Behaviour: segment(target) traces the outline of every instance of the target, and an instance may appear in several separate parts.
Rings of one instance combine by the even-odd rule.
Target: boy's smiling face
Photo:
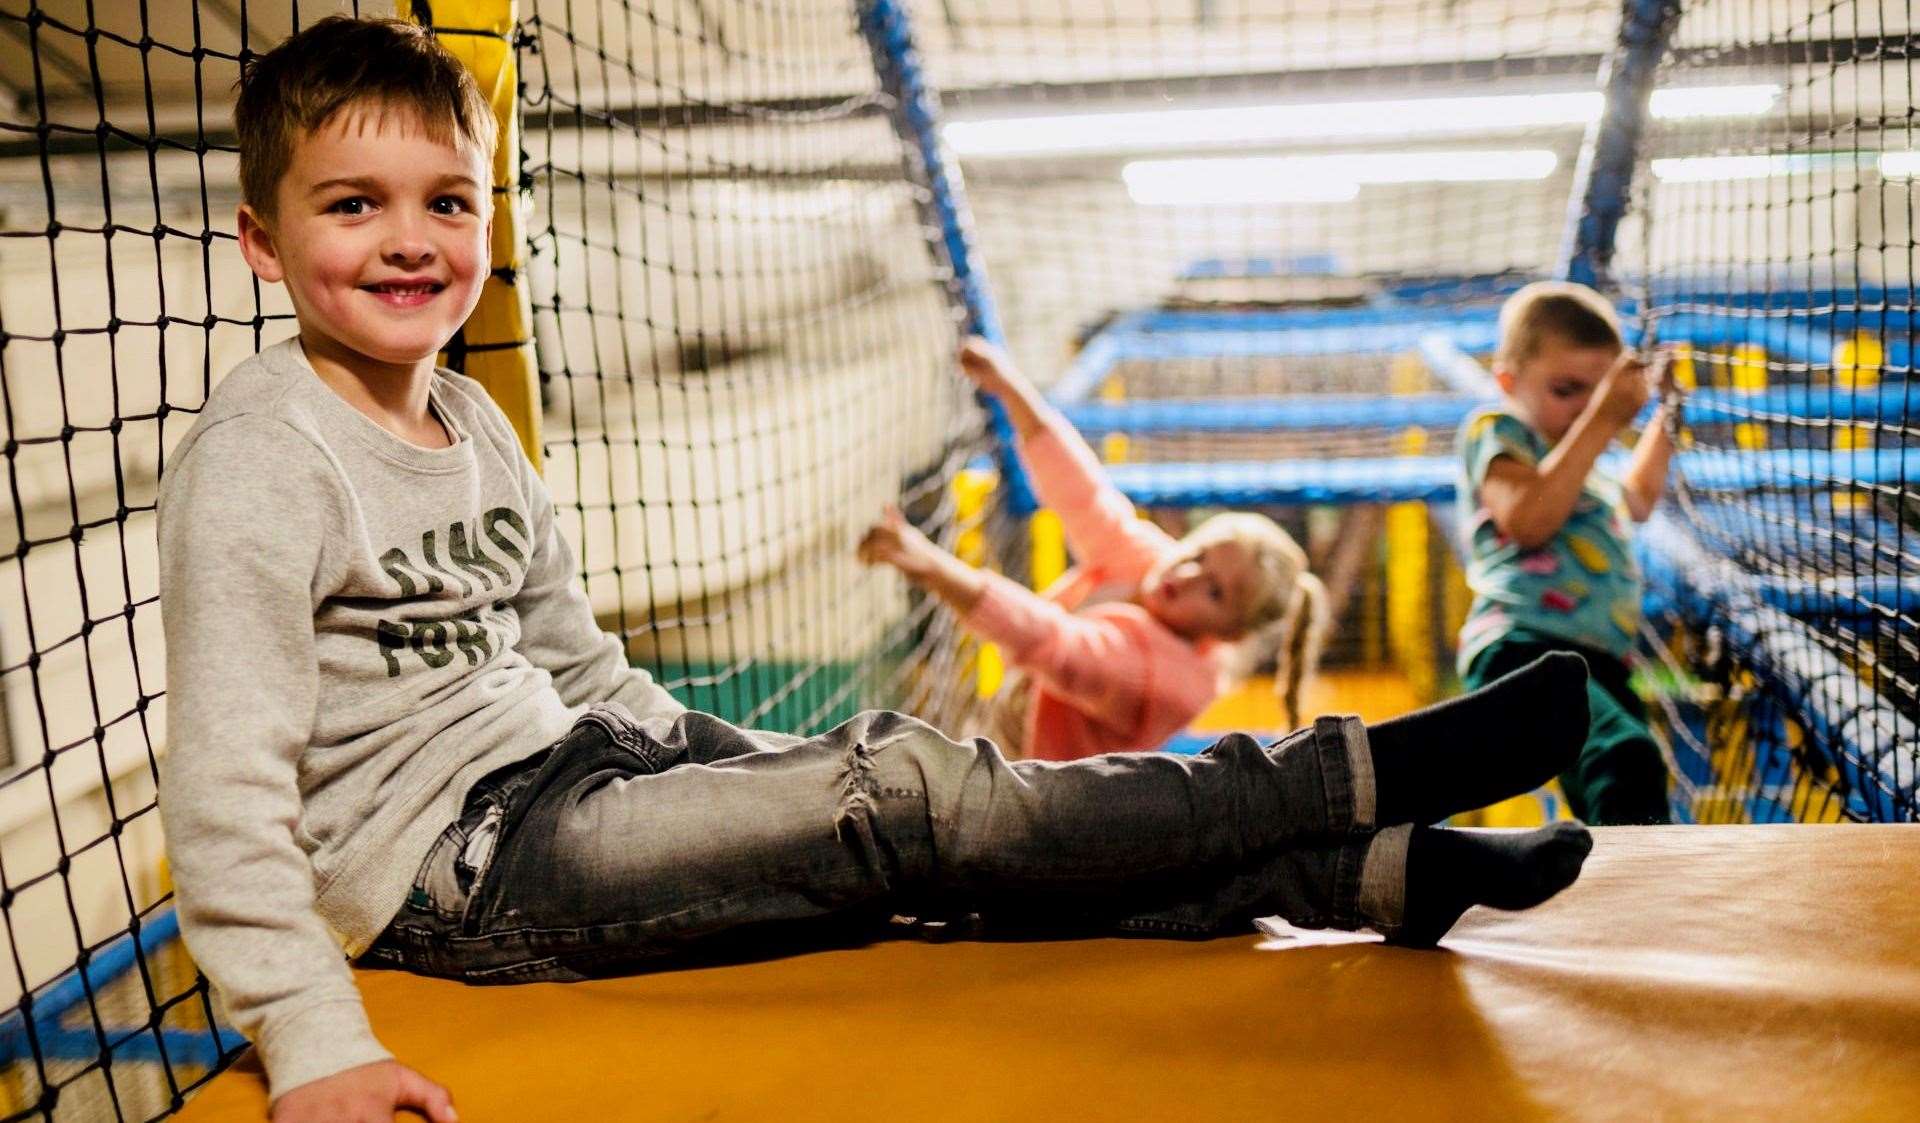
[[[1558,336],[1549,335],[1541,339],[1535,352],[1515,370],[1498,369],[1495,374],[1502,389],[1522,410],[1527,420],[1549,443],[1556,443],[1569,431],[1620,354],[1619,346],[1579,347]]]
[[[428,363],[462,325],[477,302],[489,267],[490,201],[487,156],[472,145],[433,140],[412,110],[351,104],[295,144],[291,162],[278,187],[274,215],[265,218],[249,206],[241,209],[241,246],[248,263],[263,281],[286,283],[310,358],[337,363],[357,373]]]

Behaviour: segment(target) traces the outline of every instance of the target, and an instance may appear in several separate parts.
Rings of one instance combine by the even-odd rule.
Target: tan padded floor
[[[452,1089],[463,1120],[980,1121],[1343,1119],[1577,1120],[1920,1119],[1920,825],[1606,828],[1578,886],[1527,915],[1473,910],[1438,954],[1364,945],[1260,951],[1256,935],[1197,944],[1111,940],[1015,945],[889,943],[867,949],[586,984],[475,988],[381,971],[360,974],[376,1028],[391,1050]],[[220,1077],[181,1116],[192,1122],[262,1118],[264,1084],[243,1066]]]

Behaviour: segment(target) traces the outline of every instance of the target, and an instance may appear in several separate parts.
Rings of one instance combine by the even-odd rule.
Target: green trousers
[[[1588,691],[1589,723],[1587,738],[1575,764],[1557,778],[1570,808],[1577,818],[1591,825],[1670,823],[1667,767],[1647,724],[1645,703],[1631,690],[1627,664],[1610,655],[1538,634],[1516,631],[1500,638],[1476,656],[1462,682],[1468,690],[1477,689],[1551,651],[1571,651],[1585,658],[1589,667]]]

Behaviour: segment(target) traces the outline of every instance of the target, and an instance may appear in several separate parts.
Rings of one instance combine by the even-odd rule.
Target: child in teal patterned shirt
[[[1589,735],[1576,764],[1558,779],[1575,815],[1592,824],[1668,822],[1667,769],[1647,726],[1645,706],[1628,685],[1630,659],[1639,623],[1641,587],[1624,520],[1645,521],[1661,497],[1672,447],[1663,415],[1641,432],[1625,475],[1616,480],[1596,461],[1649,398],[1648,370],[1623,344],[1613,308],[1593,289],[1571,283],[1545,282],[1524,287],[1507,302],[1501,313],[1501,339],[1493,370],[1505,398],[1469,416],[1459,433],[1464,476],[1458,498],[1471,550],[1467,578],[1475,596],[1460,638],[1459,669],[1467,689],[1481,686],[1549,651],[1574,651],[1589,662]]]

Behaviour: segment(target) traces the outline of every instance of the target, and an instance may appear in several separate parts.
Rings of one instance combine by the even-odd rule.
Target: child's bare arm
[[[1670,363],[1663,356],[1658,377],[1660,404],[1636,443],[1629,469],[1623,481],[1624,497],[1633,521],[1643,522],[1650,518],[1665,490],[1669,466],[1674,450],[1671,422],[1679,400]]]
[[[897,508],[890,506],[864,536],[857,550],[859,559],[868,565],[883,564],[893,567],[909,580],[937,596],[958,613],[965,615],[977,605],[984,591],[984,575],[933,543],[906,521]]]
[[[964,342],[959,355],[962,373],[981,391],[1000,401],[1017,435],[1023,439],[1033,436],[1046,426],[1051,409],[1043,397],[1014,365],[1010,357],[1000,348],[975,335]]]
[[[1059,515],[1071,552],[1083,562],[1095,560],[1112,572],[1145,572],[1174,541],[1156,526],[1138,518],[1133,503],[1114,486],[1081,434],[1023,377],[1003,350],[977,337],[967,340],[960,354],[961,371],[983,392],[1003,402],[1017,435],[1030,482],[1041,504]]]
[[[1629,468],[1623,480],[1624,497],[1631,517],[1635,522],[1643,522],[1650,518],[1664,493],[1674,447],[1667,423],[1668,407],[1664,405],[1656,412],[1636,442]]]
[[[984,638],[1002,645],[1008,661],[1029,671],[1065,701],[1105,724],[1127,725],[1135,720],[1145,697],[1140,686],[1150,677],[1140,670],[1140,654],[1125,632],[1111,623],[1078,615],[1003,577],[975,569],[930,543],[890,508],[860,543],[859,555],[867,564],[889,564],[951,606]]]
[[[1628,351],[1610,371],[1565,436],[1537,466],[1529,466],[1511,457],[1500,456],[1489,465],[1480,496],[1502,534],[1529,550],[1550,542],[1571,515],[1594,464],[1623,426],[1632,419],[1647,399],[1644,366]]]

